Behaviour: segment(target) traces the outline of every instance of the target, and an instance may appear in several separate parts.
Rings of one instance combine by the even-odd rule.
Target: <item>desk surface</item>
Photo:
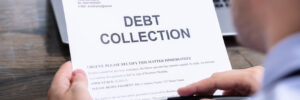
[[[47,92],[51,81],[55,73],[60,65],[69,59],[68,45],[62,44],[59,36],[57,27],[51,6],[49,0],[1,0],[0,3],[0,96],[1,100],[34,100],[47,99]],[[232,65],[234,69],[246,68],[252,66],[261,64],[261,62],[264,56],[260,54],[241,47],[235,44],[234,40],[228,38],[226,42],[228,52]]]

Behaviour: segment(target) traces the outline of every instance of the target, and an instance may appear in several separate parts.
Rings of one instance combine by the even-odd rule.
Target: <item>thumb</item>
[[[77,70],[73,72],[73,74],[71,86],[71,91],[74,93],[85,91],[88,91],[88,82],[87,77],[84,71],[82,70]]]
[[[92,100],[90,95],[88,91],[88,80],[86,75],[84,71],[82,70],[77,70],[73,72],[73,74],[71,86],[70,90],[71,96],[74,98],[71,100]]]
[[[82,84],[87,86],[88,84],[87,76],[86,75],[84,71],[82,70],[76,70],[73,72],[72,83],[76,84],[74,83],[78,84],[76,83],[81,84]]]

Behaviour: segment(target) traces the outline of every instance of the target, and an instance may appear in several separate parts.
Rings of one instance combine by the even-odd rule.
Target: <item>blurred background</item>
[[[70,59],[69,49],[67,44],[62,43],[54,14],[50,0],[0,0],[0,100],[47,100],[47,92],[53,77],[59,66]],[[257,65],[260,65],[264,57],[264,55],[242,47],[236,43],[234,35],[224,37],[225,42],[230,60],[233,68],[236,69],[242,69]]]

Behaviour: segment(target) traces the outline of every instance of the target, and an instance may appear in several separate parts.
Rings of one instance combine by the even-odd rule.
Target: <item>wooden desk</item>
[[[49,0],[1,0],[0,3],[0,100],[40,100],[47,99],[47,92],[54,74],[60,65],[69,59],[68,45],[62,44],[59,36],[57,27],[51,6]],[[231,46],[235,43],[230,39],[226,39],[226,43],[228,46],[228,52],[233,68],[237,69],[240,68],[246,68],[252,66],[261,64],[263,57],[263,55],[238,46]]]

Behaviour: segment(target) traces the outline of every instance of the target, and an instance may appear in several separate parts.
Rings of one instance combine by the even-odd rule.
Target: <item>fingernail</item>
[[[85,76],[85,72],[82,70],[75,70],[74,72],[75,76],[78,75],[80,75]]]
[[[182,90],[184,88],[182,87],[177,90]]]
[[[180,88],[176,91],[181,92],[185,90],[186,89],[182,88]]]
[[[178,88],[181,90],[183,90],[189,86],[185,86],[185,87]]]

